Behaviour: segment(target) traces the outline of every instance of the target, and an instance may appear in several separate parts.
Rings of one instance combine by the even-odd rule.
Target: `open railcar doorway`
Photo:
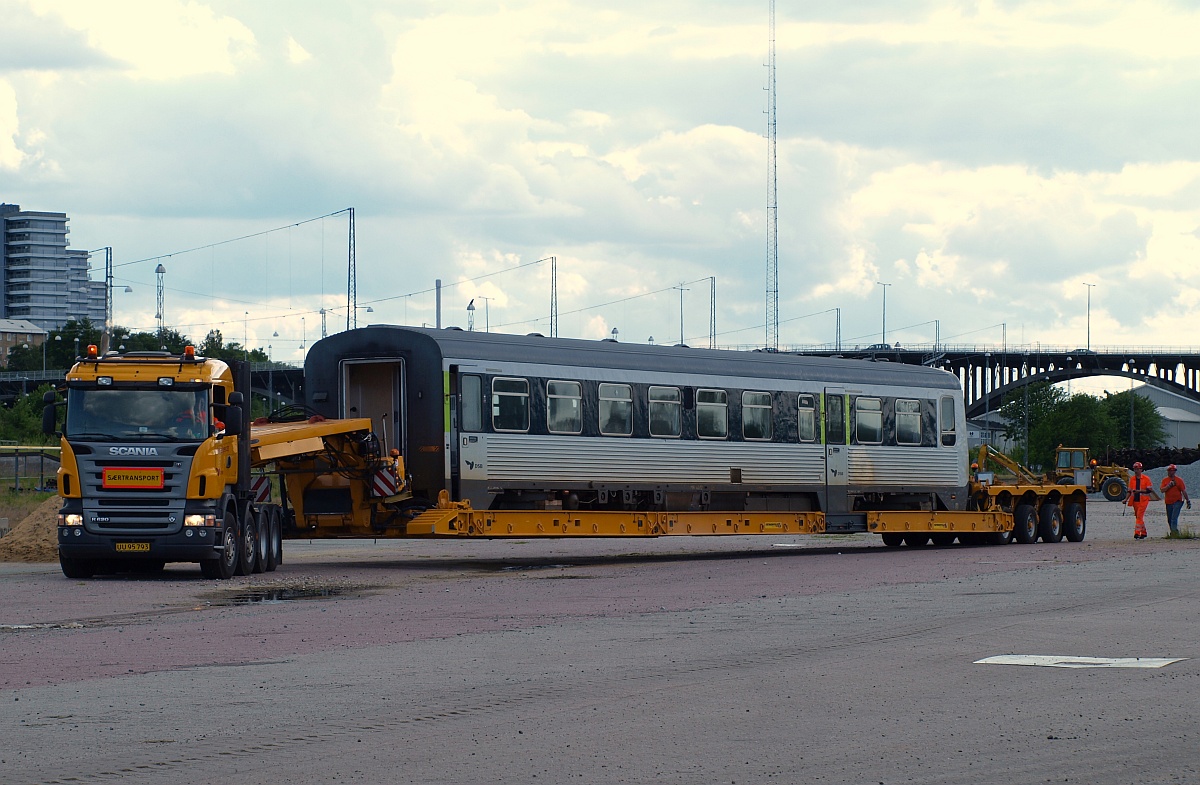
[[[342,388],[340,417],[347,418],[370,417],[375,435],[379,436],[384,453],[392,449],[398,449],[403,457],[408,460],[405,428],[404,383],[404,362],[399,358],[388,359],[346,360],[342,361]]]

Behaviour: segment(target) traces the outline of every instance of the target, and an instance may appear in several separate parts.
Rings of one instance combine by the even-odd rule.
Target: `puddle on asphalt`
[[[243,605],[263,603],[277,603],[296,600],[321,599],[341,596],[345,593],[340,589],[328,587],[313,589],[275,588],[240,592],[225,598],[225,603],[233,605]]]
[[[235,606],[285,603],[294,601],[340,599],[350,599],[362,597],[381,587],[376,586],[323,584],[319,585],[279,585],[255,586],[245,586],[209,594],[203,597],[207,606]]]

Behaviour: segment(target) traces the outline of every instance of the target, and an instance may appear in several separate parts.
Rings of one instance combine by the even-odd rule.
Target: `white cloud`
[[[85,32],[92,47],[128,65],[130,75],[142,79],[167,80],[212,73],[233,74],[239,63],[255,56],[255,39],[253,33],[240,22],[230,16],[218,16],[209,5],[191,0],[127,0],[99,3],[88,0],[30,0],[30,6],[36,13],[56,16],[69,27]]]
[[[17,140],[19,133],[19,126],[16,95],[11,85],[5,79],[0,79],[0,169],[17,169],[25,158],[25,154],[17,145]]]
[[[299,64],[309,60],[313,57],[305,48],[296,41],[293,37],[289,36],[287,41],[288,61],[294,64]]]

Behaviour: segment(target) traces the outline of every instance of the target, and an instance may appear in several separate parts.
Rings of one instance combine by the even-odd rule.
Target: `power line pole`
[[[710,276],[710,314],[709,337],[709,349],[716,349],[716,337],[717,333],[716,328],[716,276]]]
[[[164,344],[165,314],[164,282],[166,269],[164,265],[160,263],[156,266],[157,286],[157,313],[156,313],[159,345],[161,348]]]
[[[347,295],[347,330],[357,326],[357,301],[356,268],[355,237],[355,209],[351,206],[348,210],[349,215],[348,228],[348,272]]]
[[[770,0],[769,9],[768,98],[768,185],[767,208],[767,269],[766,292],[766,349],[777,350],[779,338],[778,287],[777,164],[776,68],[775,29],[775,1]]]

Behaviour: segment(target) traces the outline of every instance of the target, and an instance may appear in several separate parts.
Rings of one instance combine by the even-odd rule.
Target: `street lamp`
[[[1087,282],[1082,282],[1087,288],[1087,342],[1086,347],[1090,352],[1090,314],[1091,292],[1095,285]]]
[[[74,356],[77,361],[79,354],[79,342],[80,340],[79,336],[74,336]]]
[[[887,288],[893,284],[877,281],[876,284],[883,287],[882,316],[881,343],[886,344],[886,300]]]
[[[984,380],[985,412],[985,423],[984,443],[990,446],[990,379],[991,374],[990,357],[990,352],[985,352],[986,374]]]

